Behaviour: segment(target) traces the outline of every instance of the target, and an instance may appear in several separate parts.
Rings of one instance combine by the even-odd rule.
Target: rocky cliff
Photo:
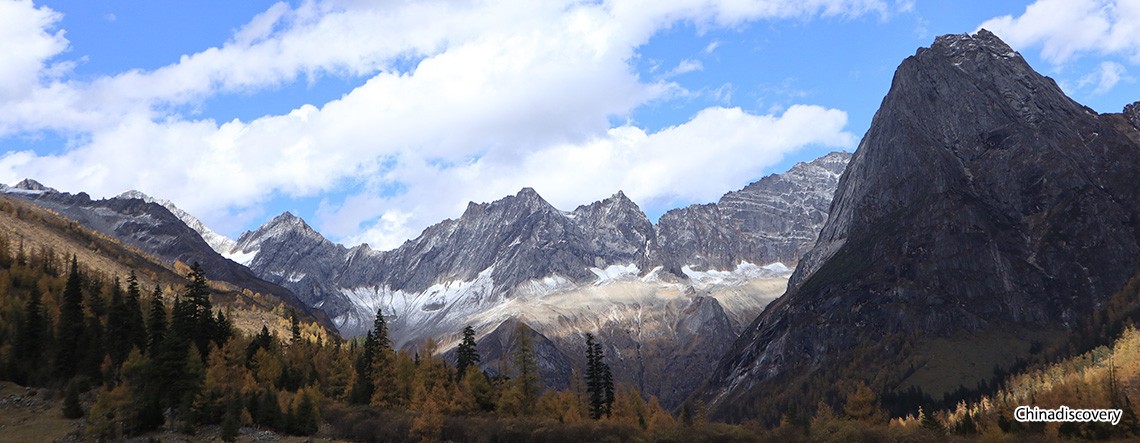
[[[1046,342],[1074,330],[1132,276],[1140,262],[1140,144],[1136,128],[1119,115],[1100,115],[1068,98],[1053,81],[1035,72],[1021,56],[987,30],[973,35],[946,35],[901,62],[890,89],[839,183],[829,216],[816,243],[793,274],[787,292],[748,327],[696,398],[708,402],[715,416],[735,419],[758,416],[771,419],[792,401],[805,402],[842,395],[843,382],[862,379],[880,391],[918,387],[937,397],[960,382],[968,387],[992,374],[992,369],[1029,355],[1030,341]]]

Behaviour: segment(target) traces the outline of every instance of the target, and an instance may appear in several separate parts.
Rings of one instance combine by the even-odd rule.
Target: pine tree
[[[83,297],[81,287],[81,279],[78,269],[77,258],[73,254],[71,268],[60,303],[58,330],[56,336],[57,346],[55,358],[55,372],[58,377],[64,379],[70,378],[77,373],[79,364],[79,351],[78,346],[80,338],[84,335],[83,310]]]
[[[475,340],[475,332],[471,326],[466,326],[463,331],[463,337],[460,343],[457,347],[457,362],[456,366],[457,372],[457,380],[462,380],[467,369],[472,366],[478,367],[480,359]]]

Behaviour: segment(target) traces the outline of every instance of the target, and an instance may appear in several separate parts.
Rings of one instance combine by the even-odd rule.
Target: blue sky
[[[468,201],[491,201],[530,185],[558,208],[568,210],[623,190],[654,219],[670,208],[711,201],[754,180],[833,150],[853,150],[887,90],[897,63],[941,34],[972,32],[984,25],[1011,44],[1038,70],[1056,79],[1072,97],[1100,112],[1116,112],[1139,97],[1133,73],[1140,62],[1140,1],[1075,0],[1001,1],[789,0],[422,1],[378,2],[348,0],[273,2],[22,1],[4,0],[0,10],[0,150],[0,183],[32,177],[61,190],[108,197],[130,188],[173,201],[231,238],[289,209],[335,241],[390,249],[444,218],[458,217]]]

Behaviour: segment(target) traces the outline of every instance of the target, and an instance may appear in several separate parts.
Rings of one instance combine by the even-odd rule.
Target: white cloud
[[[808,146],[851,147],[855,142],[854,135],[845,131],[846,112],[815,106],[794,105],[781,115],[753,115],[736,108],[705,108],[686,123],[650,134],[635,126],[626,125],[610,129],[602,135],[582,143],[556,145],[527,154],[518,165],[482,159],[443,168],[422,162],[400,165],[386,178],[406,184],[409,192],[385,198],[370,192],[350,197],[340,205],[326,205],[321,212],[321,221],[341,222],[339,233],[350,235],[380,214],[383,218],[361,234],[348,238],[349,243],[366,242],[374,247],[391,248],[416,235],[425,225],[460,215],[468,201],[489,202],[529,185],[559,209],[569,210],[583,203],[599,200],[621,190],[644,207],[668,208],[680,203],[714,201],[726,191],[738,189],[790,153]],[[381,214],[376,208],[393,208]]]
[[[1080,87],[1086,87],[1093,86],[1092,94],[1097,95],[1106,93],[1116,86],[1120,81],[1125,79],[1126,68],[1119,63],[1108,61],[1104,61],[1098,67],[1096,71],[1085,76],[1079,82]]]
[[[703,28],[738,25],[758,19],[885,14],[885,3],[873,0],[837,0],[741,2],[737,0],[503,1],[438,1],[410,2],[306,2],[294,8],[279,2],[254,18],[223,45],[183,57],[178,62],[152,71],[131,71],[83,82],[58,77],[65,66],[47,63],[67,48],[62,31],[52,32],[60,16],[28,2],[0,2],[0,53],[17,55],[0,66],[0,136],[52,129],[76,137],[76,145],[57,155],[38,155],[29,151],[9,152],[0,157],[0,182],[36,177],[57,188],[106,196],[133,188],[172,200],[224,232],[249,219],[253,207],[278,196],[317,197],[349,181],[363,183],[364,192],[321,207],[318,224],[335,237],[368,239],[376,246],[391,246],[444,216],[457,216],[467,201],[489,201],[531,185],[561,207],[572,206],[622,190],[644,204],[711,199],[744,183],[787,153],[808,145],[851,146],[853,137],[842,130],[847,118],[841,111],[794,105],[781,115],[756,116],[733,108],[706,108],[685,124],[649,134],[631,124],[611,129],[609,119],[679,92],[676,84],[639,78],[629,63],[637,48],[658,31],[683,20]],[[293,81],[302,76],[346,74],[367,76],[369,81],[337,100],[248,121],[215,122],[169,111],[226,92],[255,90]],[[405,73],[390,65],[408,57],[422,61]],[[385,196],[378,189],[403,188],[397,196]]]
[[[1140,62],[1140,2],[1133,0],[1038,0],[1026,8],[1025,12],[1017,17],[1007,15],[986,21],[980,27],[993,31],[1013,47],[1020,48],[1041,45],[1042,57],[1055,64],[1065,63],[1085,53],[1093,53],[1103,55],[1119,55],[1130,58],[1134,63]]]
[[[665,74],[664,78],[670,78],[684,74],[703,70],[703,64],[698,60],[684,59],[675,67]]]
[[[59,14],[45,7],[37,8],[30,0],[0,1],[0,54],[3,54],[3,60],[0,64],[0,103],[21,99],[41,81],[41,72],[48,68],[47,61],[64,50],[68,43],[62,31],[54,31],[55,26],[61,18]]]

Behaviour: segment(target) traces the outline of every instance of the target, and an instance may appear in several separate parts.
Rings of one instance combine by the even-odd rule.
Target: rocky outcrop
[[[793,274],[788,292],[748,327],[696,398],[709,402],[715,417],[778,416],[779,401],[793,384],[801,402],[838,394],[834,384],[860,375],[878,391],[917,386],[937,396],[940,391],[922,383],[934,340],[942,340],[938,353],[960,360],[976,356],[980,338],[1016,330],[1034,334],[1072,331],[1126,282],[1140,263],[1140,145],[1113,122],[1115,116],[1101,116],[1065,96],[1056,83],[1032,70],[1021,56],[994,35],[984,29],[973,35],[944,35],[902,62],[895,74],[892,86],[840,181],[828,219],[816,243]],[[1003,357],[1026,356],[1028,346],[1006,345]],[[979,380],[991,374],[993,364],[969,368]]]
[[[1140,129],[1140,101],[1134,102],[1125,106],[1123,110],[1123,114],[1129,123],[1135,128]]]
[[[793,268],[812,243],[827,217],[832,195],[851,155],[844,152],[833,152],[813,161],[795,165],[787,173],[770,175],[738,191],[727,193],[715,204],[696,205],[669,211],[660,220],[657,229],[660,252],[657,258],[667,270],[677,275],[683,275],[683,267],[688,266],[696,270],[732,269],[742,261],[760,264],[779,262]]]

